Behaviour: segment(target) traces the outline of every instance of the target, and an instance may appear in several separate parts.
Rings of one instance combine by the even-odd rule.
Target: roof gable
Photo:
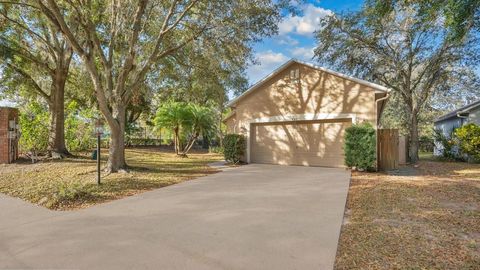
[[[443,121],[448,119],[457,117],[458,113],[468,112],[477,107],[480,107],[480,100],[474,102],[460,108],[452,111],[448,113],[443,115],[434,121],[437,122]]]
[[[310,68],[328,73],[339,77],[345,79],[367,86],[379,91],[384,92],[389,92],[390,89],[381,85],[370,82],[337,72],[332,70],[295,59],[291,59],[276,69],[271,73],[253,85],[248,89],[244,93],[230,101],[227,105],[228,107],[232,106],[242,99],[246,96],[258,89],[262,86],[268,81],[275,76],[286,69],[290,66],[296,63],[297,64],[303,65]]]

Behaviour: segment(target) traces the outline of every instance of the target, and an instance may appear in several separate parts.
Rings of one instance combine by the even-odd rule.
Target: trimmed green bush
[[[224,138],[224,154],[225,160],[234,164],[235,164],[239,163],[242,156],[244,155],[246,146],[246,140],[244,136],[243,135],[235,134],[227,134]]]
[[[375,164],[376,158],[376,147],[375,130],[371,124],[367,123],[363,123],[361,124],[355,124],[350,127],[346,129],[345,136],[345,142],[344,146],[345,156],[345,164],[349,167],[356,167],[365,170],[373,168]]]
[[[475,124],[471,123],[456,129],[454,133],[458,141],[461,152],[466,154],[473,159],[478,162],[480,162],[480,126]]]

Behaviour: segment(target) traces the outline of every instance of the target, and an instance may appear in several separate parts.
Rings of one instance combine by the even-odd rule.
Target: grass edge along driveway
[[[96,204],[117,199],[193,179],[217,172],[215,168],[211,168],[206,164],[223,159],[220,155],[201,152],[193,152],[186,158],[180,157],[170,151],[156,149],[133,148],[126,150],[127,163],[129,167],[129,173],[102,174],[102,185],[96,185],[96,162],[85,156],[60,160],[47,160],[32,164],[28,162],[4,165],[0,165],[0,192],[36,204],[55,210],[70,210],[78,208],[84,208]],[[107,151],[105,151],[103,165],[106,160]]]

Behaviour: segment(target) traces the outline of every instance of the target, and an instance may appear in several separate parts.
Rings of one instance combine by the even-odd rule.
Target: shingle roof
[[[439,122],[445,120],[455,117],[457,117],[457,115],[459,112],[468,111],[477,107],[480,106],[480,100],[476,101],[467,105],[443,115],[435,120],[435,122]]]

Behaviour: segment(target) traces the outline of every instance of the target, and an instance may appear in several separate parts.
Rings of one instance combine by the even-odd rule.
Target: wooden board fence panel
[[[377,154],[378,170],[382,171],[389,170],[393,170],[398,169],[399,165],[399,136],[398,129],[377,129]]]

